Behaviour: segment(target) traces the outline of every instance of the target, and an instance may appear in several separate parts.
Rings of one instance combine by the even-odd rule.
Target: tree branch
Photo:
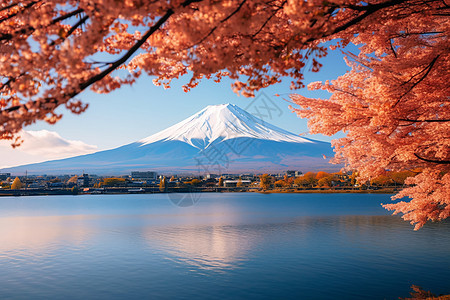
[[[98,74],[90,78],[84,82],[78,85],[78,87],[75,91],[61,95],[63,99],[70,99],[74,97],[91,85],[103,79],[117,68],[124,63],[145,43],[147,39],[163,25],[174,13],[174,9],[169,9],[145,34],[142,38],[125,53],[122,57],[111,64],[111,66]],[[48,103],[53,103],[57,106],[59,105],[59,101],[55,98],[46,98],[45,101],[39,101],[41,105],[45,105]],[[1,112],[11,112],[17,110],[21,108],[26,108],[26,104],[22,104],[2,110]],[[185,7],[190,4],[195,2],[199,2],[202,0],[186,0],[181,6]],[[35,103],[38,101],[32,101]]]
[[[55,24],[60,21],[64,20],[81,13],[85,11],[82,9],[77,9],[75,10],[70,12],[66,14],[52,20],[50,24],[52,25]]]
[[[395,57],[396,58],[397,58],[397,54],[394,48],[392,43],[392,39],[389,39],[390,43],[390,47]]]
[[[372,14],[382,9],[401,4],[408,1],[409,0],[391,0],[393,1],[389,1],[382,3],[371,5],[349,7],[352,9],[359,11],[365,11],[363,14],[338,27],[334,30],[333,31],[330,35],[333,34],[338,33],[356,24]]]
[[[424,158],[415,153],[413,154],[419,159],[427,162],[439,164],[450,164],[450,160],[436,160]]]
[[[418,80],[404,93],[403,93],[392,107],[394,107],[400,102],[402,98],[406,95],[415,87],[422,81],[425,79],[430,72],[438,58],[441,56],[439,55],[437,55],[430,63],[426,68],[417,74],[413,76],[413,78],[424,71],[427,70],[425,74]],[[411,81],[412,77],[411,79],[407,82]]]
[[[55,40],[50,43],[50,46],[54,46],[58,41],[62,42],[68,38],[76,29],[86,22],[89,18],[87,15],[82,18],[75,24],[71,27],[69,31],[66,33],[64,37],[60,37],[59,39]]]
[[[221,19],[220,24],[222,24],[228,20],[239,11],[247,0],[243,0],[239,5],[232,13],[222,20]],[[198,42],[194,45],[199,45],[215,32],[215,31],[218,27],[218,25],[217,25],[211,29],[209,33],[205,36]],[[193,46],[189,47],[190,48]]]
[[[13,3],[9,5],[5,6],[0,9],[0,11],[3,11],[14,7],[19,5],[20,2],[15,2],[17,3]]]
[[[418,120],[403,118],[404,119],[399,119],[397,120],[402,121],[416,123],[429,122],[427,123],[438,122],[450,122],[450,119],[436,119],[422,120]]]
[[[29,27],[22,28],[17,30],[12,34],[9,33],[0,35],[0,41],[3,40],[8,40],[12,39],[15,35],[21,34],[25,34],[30,33],[28,34],[33,34],[36,29],[37,28],[35,28],[31,26],[27,26]],[[38,27],[40,28],[53,25],[59,22],[81,13],[85,10],[82,9],[78,9],[73,11],[54,19],[47,25]]]
[[[252,35],[252,38],[255,38],[263,29],[268,23],[276,14],[278,12],[282,9],[287,2],[288,1],[283,1],[279,7],[273,11],[273,12],[270,16],[262,25],[257,31],[257,32]]]
[[[10,15],[3,17],[5,18],[0,19],[0,23],[1,23],[16,16],[20,13],[31,7],[41,1],[33,1],[24,6],[23,7],[20,11],[15,12]]]

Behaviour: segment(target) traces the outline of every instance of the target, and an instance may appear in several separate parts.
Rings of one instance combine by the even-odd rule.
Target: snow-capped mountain
[[[205,148],[215,142],[228,140],[236,138],[251,138],[281,142],[308,143],[313,143],[313,141],[300,137],[282,129],[267,123],[233,104],[224,104],[220,105],[212,105],[208,106],[196,114],[160,132],[139,141],[144,145],[147,145],[159,141],[182,141],[200,150]]]
[[[221,104],[208,106],[192,116],[160,132],[133,143],[109,150],[58,160],[3,169],[2,172],[23,173],[27,170],[29,174],[61,174],[86,172],[100,174],[118,174],[138,170],[152,170],[175,173],[199,173],[273,172],[291,169],[304,171],[315,170],[336,171],[340,166],[331,165],[322,157],[334,155],[330,144],[301,137],[268,123],[233,104]]]

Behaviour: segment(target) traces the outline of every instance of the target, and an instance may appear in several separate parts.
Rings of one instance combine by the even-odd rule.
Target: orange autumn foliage
[[[311,99],[295,94],[291,99],[300,106],[299,116],[308,118],[311,132],[331,135],[341,130],[347,132],[347,137],[334,141],[337,162],[345,162],[350,170],[358,170],[359,180],[364,182],[389,170],[398,171],[411,168],[423,168],[422,174],[405,179],[410,186],[398,194],[396,198],[411,197],[412,201],[385,205],[420,228],[428,220],[441,220],[450,216],[450,145],[449,72],[450,62],[448,34],[450,30],[450,6],[443,0],[388,0],[290,1],[244,0],[208,1],[204,0],[128,1],[105,0],[101,1],[62,1],[7,0],[0,2],[0,138],[12,140],[14,147],[22,142],[18,134],[23,127],[41,120],[53,124],[62,118],[60,106],[78,115],[88,107],[75,97],[89,88],[99,93],[107,93],[126,85],[131,85],[143,72],[154,77],[154,83],[168,88],[173,79],[188,74],[190,78],[183,88],[188,91],[198,85],[201,79],[212,79],[218,82],[225,76],[235,80],[231,88],[245,96],[251,96],[260,89],[277,83],[284,77],[291,77],[293,89],[304,87],[304,70],[308,65],[314,73],[320,70],[322,58],[327,55],[328,49],[322,42],[331,42],[333,49],[351,43],[360,45],[360,54],[346,53],[352,70],[334,81],[309,84],[310,90],[324,89],[333,94],[329,99]],[[129,72],[114,72],[120,68]]]

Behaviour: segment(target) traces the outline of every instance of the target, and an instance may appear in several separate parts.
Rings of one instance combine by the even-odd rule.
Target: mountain
[[[331,165],[322,156],[333,156],[330,143],[304,138],[270,124],[233,104],[210,105],[199,112],[181,122],[166,129],[136,142],[113,149],[75,157],[14,167],[1,170],[1,172],[24,173],[26,169],[29,174],[68,174],[84,172],[102,175],[107,174],[125,174],[131,171],[152,170],[174,173],[202,173],[273,172],[287,170],[297,170],[306,171],[313,170],[336,171],[341,166]]]

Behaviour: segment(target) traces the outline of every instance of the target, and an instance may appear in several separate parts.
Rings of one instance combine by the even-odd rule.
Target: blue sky
[[[188,81],[188,76],[174,81],[170,89],[154,86],[151,77],[144,75],[132,86],[125,86],[109,94],[96,94],[88,90],[77,97],[89,105],[88,111],[80,115],[73,115],[64,109],[58,110],[65,115],[55,126],[42,122],[26,127],[25,141],[22,147],[11,149],[8,142],[0,141],[0,167],[42,161],[113,148],[142,139],[181,121],[209,105],[228,103],[235,104],[245,109],[253,99],[237,95],[230,89],[231,80],[224,80],[220,83],[216,83],[211,80],[203,80],[199,86],[187,93],[183,92],[181,86]],[[325,98],[329,96],[324,92],[311,92],[305,89],[293,91],[289,90],[290,80],[286,79],[282,83],[260,90],[281,109],[282,113],[274,116],[266,121],[296,134],[307,133],[307,120],[300,119],[288,109],[289,104],[281,98],[287,99],[290,93],[297,93],[307,96]],[[321,60],[324,66],[319,73],[306,72],[305,77],[305,83],[334,79],[348,70],[340,50],[330,51],[328,56]],[[308,137],[319,140],[330,141],[330,137],[317,135]],[[355,51],[356,47],[352,47],[348,50]],[[281,94],[280,98],[274,95]]]

